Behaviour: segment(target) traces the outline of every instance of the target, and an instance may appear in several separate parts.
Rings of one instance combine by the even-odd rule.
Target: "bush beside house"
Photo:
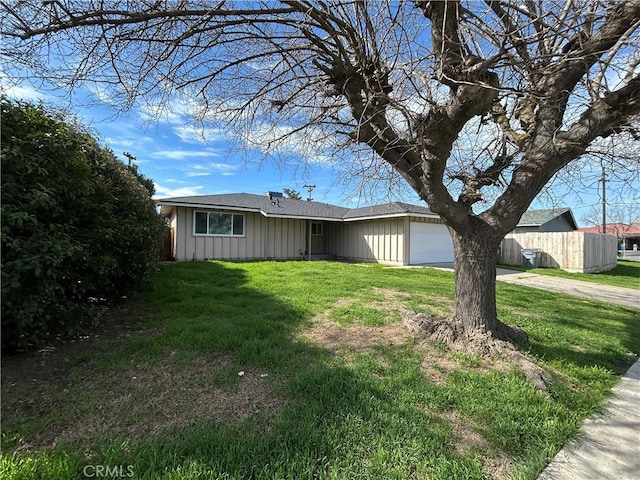
[[[100,147],[91,136],[59,115],[49,113],[44,107],[1,99],[2,116],[1,145],[2,180],[1,233],[2,255],[2,352],[44,345],[52,336],[78,333],[94,317],[97,304],[117,301],[147,278],[158,257],[158,239],[165,225],[157,212],[149,190],[140,181],[145,179],[118,160],[111,151]]]

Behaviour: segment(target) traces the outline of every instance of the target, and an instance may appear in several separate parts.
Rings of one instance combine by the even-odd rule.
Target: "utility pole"
[[[602,179],[601,177],[602,185],[602,233],[605,234],[607,233],[606,214],[606,175],[605,170],[604,163],[602,163]]]
[[[308,226],[307,235],[307,250],[308,260],[311,261],[312,257],[312,223],[313,223],[311,219],[308,219],[307,222]],[[307,201],[312,201],[311,192],[316,186],[314,185],[306,184],[302,187],[308,190],[308,196]]]
[[[132,163],[132,161],[137,160],[135,156],[128,152],[123,152],[123,154],[128,160],[128,165],[129,169],[131,169]]]
[[[307,201],[312,201],[311,193],[312,191],[316,186],[315,185],[311,185],[307,184],[302,187],[308,190],[308,196]]]

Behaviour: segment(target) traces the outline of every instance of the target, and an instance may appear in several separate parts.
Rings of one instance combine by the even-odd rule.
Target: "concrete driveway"
[[[545,275],[536,274],[527,272],[498,268],[496,272],[498,281],[549,291],[597,300],[634,308],[640,308],[640,290],[601,284]],[[438,263],[409,267],[412,268],[427,267],[449,271],[453,271],[453,263]],[[640,278],[635,281],[640,284]]]
[[[497,280],[503,282],[526,286],[539,289],[593,299],[634,308],[640,308],[640,291],[632,288],[628,288],[613,286],[558,277],[530,273],[504,269],[497,269]],[[640,284],[640,278],[636,280]]]

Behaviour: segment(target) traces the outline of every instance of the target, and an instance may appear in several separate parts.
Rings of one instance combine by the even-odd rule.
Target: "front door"
[[[325,231],[325,226],[324,222],[316,221],[312,221],[311,228],[311,251],[313,255],[318,254],[323,254],[327,253],[326,250]]]

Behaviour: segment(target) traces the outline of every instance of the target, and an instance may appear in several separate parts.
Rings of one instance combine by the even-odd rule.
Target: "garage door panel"
[[[446,226],[442,224],[432,224],[426,223],[410,222],[410,253],[409,264],[453,262],[453,246],[451,236]]]

